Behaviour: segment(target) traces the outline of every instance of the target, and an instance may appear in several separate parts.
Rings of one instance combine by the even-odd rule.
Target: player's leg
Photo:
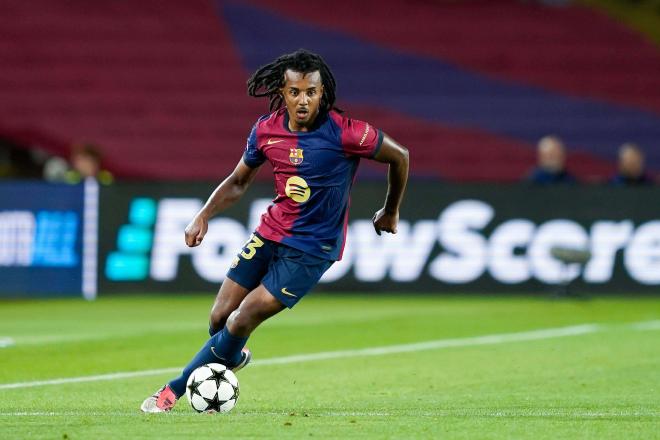
[[[285,306],[266,290],[263,285],[259,285],[255,290],[247,294],[237,309],[230,314],[225,327],[210,338],[205,345],[185,368],[179,377],[170,382],[150,398],[146,399],[141,408],[145,412],[163,412],[171,410],[180,396],[184,394],[188,377],[197,367],[210,363],[221,363],[234,370],[247,364],[250,354],[243,349],[251,332],[263,321],[283,310]]]
[[[222,284],[218,292],[211,310],[209,320],[209,335],[213,336],[224,328],[231,313],[238,308],[240,304],[250,291],[250,289],[246,288],[229,278],[226,278]]]
[[[259,286],[247,295],[236,310],[231,313],[224,328],[211,339],[215,339],[214,345],[210,347],[211,352],[224,364],[235,370],[243,367],[249,360],[249,352],[246,353],[243,349],[251,333],[264,321],[284,309],[285,305],[273,296],[263,285]]]
[[[170,381],[168,385],[178,397],[184,393],[187,379],[194,369],[202,365],[213,362],[220,362],[232,369],[241,369],[249,360],[249,353],[246,353],[246,359],[242,362],[240,350],[238,356],[230,358],[219,357],[212,351],[220,344],[224,344],[231,340],[229,335],[225,328],[225,323],[231,313],[240,306],[249,293],[259,286],[261,279],[267,271],[271,262],[275,245],[254,233],[236,258],[227,274],[227,278],[220,289],[211,312],[209,332],[211,336],[204,345],[183,370],[180,376]]]
[[[197,367],[207,363],[220,362],[231,368],[240,369],[249,362],[249,352],[243,352],[243,348],[250,334],[260,323],[287,307],[291,308],[314,287],[325,271],[331,266],[332,262],[283,245],[265,246],[271,254],[268,269],[259,286],[250,292],[230,315],[223,330],[211,337],[197,355],[185,369],[180,377],[171,382],[155,395],[144,401],[142,409],[146,412],[161,412],[171,409],[179,396],[183,395],[188,376]],[[248,262],[255,256],[255,252],[249,252],[251,244],[249,243],[241,254]],[[249,264],[243,264],[239,262],[238,266],[243,268],[243,273],[251,273]],[[228,275],[235,279],[241,274],[234,270],[234,264]],[[173,402],[164,409],[162,403]]]
[[[216,297],[209,321],[209,327],[210,338],[182,371],[181,375],[170,382],[144,401],[141,408],[145,412],[159,412],[168,411],[172,408],[179,397],[184,394],[187,379],[191,372],[198,367],[207,363],[216,362],[222,362],[212,353],[211,348],[218,342],[227,319],[233,310],[237,308],[251,290],[258,286],[270,263],[273,253],[273,244],[254,233],[234,261]],[[237,365],[233,366],[235,370],[240,369],[250,361],[250,352],[246,351],[244,359],[239,359]],[[233,365],[227,365],[230,369]]]
[[[209,335],[213,336],[224,328],[229,315],[236,310],[247,294],[259,286],[263,277],[267,272],[274,254],[274,249],[276,245],[272,242],[263,238],[255,232],[241,250],[235,258],[217,295],[209,317]]]
[[[227,322],[226,328],[234,335],[238,337],[248,337],[262,322],[283,310],[286,307],[276,298],[261,284],[254,290],[243,300],[238,308],[231,313]]]
[[[241,366],[242,356],[242,350],[250,335],[261,323],[286,307],[291,308],[315,286],[325,271],[331,266],[332,262],[283,245],[275,247],[272,262],[260,285],[248,294],[237,309],[231,313],[224,328],[219,334],[218,342],[212,349],[215,355],[224,360],[227,366]]]
[[[286,307],[269,293],[261,284],[254,290],[245,296],[238,308],[231,313],[225,327],[210,338],[183,370],[180,376],[174,379],[143,403],[142,408],[143,412],[158,412],[169,411],[184,393],[188,378],[193,371],[200,366],[210,363],[221,363],[231,369],[236,370],[241,368],[249,362],[251,354],[244,347],[251,332],[262,322]]]

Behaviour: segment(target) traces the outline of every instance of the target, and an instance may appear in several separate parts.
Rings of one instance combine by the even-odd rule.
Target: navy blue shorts
[[[256,288],[259,284],[263,284],[270,293],[288,308],[292,307],[315,286],[323,274],[335,262],[320,258],[282,244],[265,239],[255,232],[234,260],[226,276],[250,291]]]

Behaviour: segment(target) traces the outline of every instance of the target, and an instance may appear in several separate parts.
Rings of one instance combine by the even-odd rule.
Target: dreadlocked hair
[[[327,111],[334,109],[341,112],[334,104],[336,99],[336,82],[330,69],[320,56],[304,49],[300,49],[292,53],[282,55],[272,62],[261,67],[247,80],[248,95],[254,97],[268,97],[270,102],[270,111],[276,110],[283,106],[283,98],[279,90],[284,86],[284,74],[287,69],[304,74],[319,71],[324,89],[320,104],[321,109]]]

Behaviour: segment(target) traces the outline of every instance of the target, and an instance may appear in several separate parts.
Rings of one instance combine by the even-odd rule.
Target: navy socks
[[[226,361],[225,365],[229,368],[232,368],[240,363],[242,357],[241,353],[248,339],[247,337],[240,337],[232,335],[225,326],[222,331],[214,335],[212,339],[217,339],[217,341],[212,348],[212,350],[217,357]]]
[[[213,335],[193,358],[183,370],[181,375],[168,384],[178,397],[182,396],[185,392],[186,383],[189,376],[196,368],[205,364],[212,363],[221,363],[225,365],[229,368],[235,367],[241,360],[241,352],[247,341],[248,337],[240,337],[232,335],[225,326],[220,332]]]
[[[209,336],[211,336],[211,337],[218,333],[221,330],[216,328],[210,323],[209,324],[209,328],[208,333],[209,331]]]

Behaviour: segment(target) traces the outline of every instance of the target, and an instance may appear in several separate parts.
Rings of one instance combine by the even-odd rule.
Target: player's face
[[[285,82],[284,86],[281,90],[287,109],[289,116],[289,129],[296,131],[307,131],[312,125],[319,112],[320,103],[323,92],[323,87],[320,72],[316,71],[305,74],[288,69],[285,73]]]

